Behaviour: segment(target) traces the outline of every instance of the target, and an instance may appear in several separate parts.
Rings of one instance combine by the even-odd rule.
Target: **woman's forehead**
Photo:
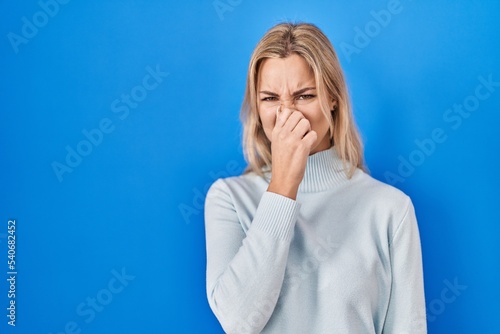
[[[268,58],[264,60],[260,68],[258,80],[258,90],[267,90],[272,91],[285,89],[295,90],[304,88],[304,86],[314,86],[315,80],[314,74],[309,65],[301,56],[296,55],[292,55],[285,58]]]

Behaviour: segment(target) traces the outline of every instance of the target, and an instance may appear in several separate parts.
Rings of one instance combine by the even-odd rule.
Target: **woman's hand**
[[[290,198],[295,200],[299,186],[303,178],[308,157],[317,138],[316,132],[311,129],[310,123],[301,112],[287,108],[281,112],[277,112],[276,122],[272,134],[271,148],[272,158],[272,175],[268,191],[276,193]]]

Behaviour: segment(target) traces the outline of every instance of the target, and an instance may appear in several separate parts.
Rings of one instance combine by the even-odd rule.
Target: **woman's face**
[[[266,58],[261,65],[257,86],[258,110],[265,134],[270,141],[272,140],[272,131],[274,127],[276,118],[276,110],[281,104],[281,108],[288,108],[300,111],[310,123],[311,127],[317,134],[317,139],[310,153],[311,154],[330,148],[329,127],[329,121],[322,112],[320,106],[320,99],[326,97],[319,97],[317,93],[314,74],[305,60],[300,56],[295,53],[285,58]],[[329,100],[329,104],[332,110],[335,103]]]

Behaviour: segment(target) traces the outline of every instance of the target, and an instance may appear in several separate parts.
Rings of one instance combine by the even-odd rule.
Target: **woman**
[[[426,333],[422,266],[419,234],[413,207],[409,198],[398,190],[373,179],[363,171],[362,146],[352,116],[345,80],[335,51],[325,35],[315,25],[282,23],[270,29],[258,44],[250,60],[242,117],[244,132],[244,147],[249,166],[247,172],[242,176],[216,180],[207,194],[205,209],[207,255],[207,294],[210,306],[227,333]]]

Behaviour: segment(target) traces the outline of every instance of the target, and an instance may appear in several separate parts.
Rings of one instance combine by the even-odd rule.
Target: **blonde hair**
[[[338,155],[344,163],[346,174],[350,178],[357,168],[364,169],[362,144],[353,117],[347,88],[342,69],[333,46],[321,30],[314,25],[305,23],[282,23],[270,28],[257,45],[250,59],[245,94],[240,116],[243,126],[243,147],[248,166],[246,172],[254,172],[262,176],[264,171],[271,168],[271,144],[264,132],[258,111],[257,89],[260,68],[263,61],[268,58],[285,58],[292,54],[298,54],[308,63],[314,74],[319,97],[320,97],[322,111],[329,120],[330,139]],[[325,96],[336,101],[336,108],[331,109]]]

